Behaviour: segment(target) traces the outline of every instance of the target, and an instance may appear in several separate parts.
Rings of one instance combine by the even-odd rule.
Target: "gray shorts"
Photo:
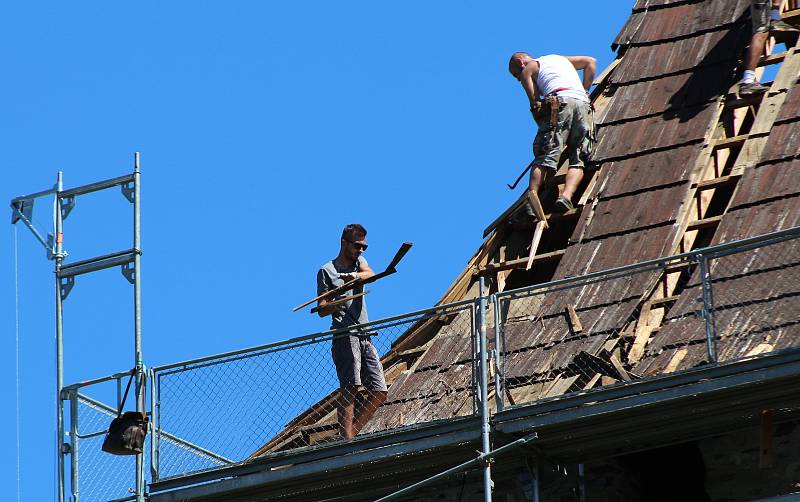
[[[533,143],[534,165],[553,171],[557,170],[562,151],[566,147],[569,153],[569,167],[583,168],[588,161],[593,149],[594,136],[594,126],[591,105],[583,101],[567,97],[559,97],[558,127],[553,131],[548,117],[538,124],[538,131]]]
[[[334,338],[332,345],[332,356],[340,383],[340,387],[359,386],[363,385],[366,389],[374,391],[387,391],[383,369],[378,353],[369,336],[344,335]]]
[[[764,33],[769,31],[770,25],[770,16],[771,2],[767,0],[751,0],[750,15],[751,13],[752,29],[753,33]]]

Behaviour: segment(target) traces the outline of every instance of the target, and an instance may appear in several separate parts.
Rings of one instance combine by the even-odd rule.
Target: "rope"
[[[20,355],[20,326],[19,275],[19,265],[18,236],[17,227],[15,224],[14,229],[14,272],[15,294],[15,373],[16,381],[15,385],[16,433],[16,485],[17,501],[21,502],[21,442],[20,438],[21,434],[21,394],[20,390],[21,386]]]

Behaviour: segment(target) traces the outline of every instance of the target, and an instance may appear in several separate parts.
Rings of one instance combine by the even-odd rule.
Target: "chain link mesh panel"
[[[651,267],[614,276],[598,277],[588,281],[579,280],[560,286],[498,294],[499,315],[501,327],[500,367],[498,373],[502,381],[501,390],[505,405],[515,405],[601,387],[614,383],[634,380],[642,377],[635,369],[641,363],[652,334],[651,326],[661,319],[672,302],[665,293],[664,268]]]
[[[709,262],[714,334],[718,361],[723,362],[766,354],[776,351],[800,346],[800,240],[794,239],[723,256],[710,258]]]
[[[369,434],[435,419],[472,413],[472,311],[462,306],[441,308],[434,311],[369,324],[353,333],[338,337],[335,345],[331,333],[250,351],[208,359],[176,367],[156,370],[157,403],[157,467],[161,479],[234,462],[240,462],[275,452],[313,447],[359,434]],[[406,345],[416,349],[417,343],[393,345],[402,334],[404,339],[425,340],[457,338],[459,347],[466,345],[467,350],[451,351],[454,360],[428,364],[428,374],[409,370],[422,358],[423,350],[403,350]],[[424,406],[432,400],[447,403],[447,414]],[[332,359],[334,346],[342,367],[339,375]],[[171,445],[166,433],[192,448],[180,448],[173,438]],[[367,363],[371,356],[382,360],[382,367]],[[407,411],[398,414],[392,411],[402,401]],[[418,410],[410,412],[411,401],[419,404]],[[360,372],[353,363],[361,359]],[[384,377],[389,388],[388,397],[383,383]],[[347,385],[340,388],[340,375]]]
[[[103,452],[101,448],[110,423],[116,416],[116,412],[113,408],[87,396],[78,395],[78,417],[69,416],[71,421],[77,419],[76,451],[70,453],[77,458],[78,492],[81,501],[104,501],[132,496],[135,492],[136,456],[117,456]],[[147,435],[144,449],[144,463],[146,472],[149,465],[150,435]],[[69,467],[71,459],[69,455],[65,459]]]

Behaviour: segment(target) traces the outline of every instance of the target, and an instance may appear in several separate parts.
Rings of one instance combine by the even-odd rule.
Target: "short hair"
[[[510,73],[515,76],[513,71],[518,65],[517,59],[521,56],[525,56],[532,57],[528,53],[524,52],[514,52],[511,57],[509,61],[508,68]]]
[[[367,236],[367,231],[362,225],[357,223],[356,223],[346,225],[342,232],[342,239],[350,241],[356,240],[360,237],[363,238]]]

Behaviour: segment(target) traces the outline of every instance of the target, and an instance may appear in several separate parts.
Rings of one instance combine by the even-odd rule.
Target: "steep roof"
[[[522,197],[487,229],[485,241],[440,302],[445,303],[477,296],[477,275],[485,275],[494,291],[584,274],[800,225],[800,88],[797,84],[800,67],[797,38],[786,41],[787,53],[767,59],[765,64],[782,64],[769,93],[762,97],[738,99],[734,87],[749,36],[748,0],[637,0],[631,16],[612,45],[619,55],[602,76],[593,94],[598,140],[593,158],[598,168],[584,179],[576,210],[564,215],[553,215],[536,252],[533,271],[525,271],[532,230],[515,211]],[[566,378],[577,357],[606,359],[614,353],[632,375],[646,376],[694,367],[705,359],[703,326],[693,315],[699,293],[698,271],[685,269],[682,281],[669,278],[660,269],[609,282],[593,284],[513,301],[506,308],[505,378],[509,381],[508,398],[517,404],[602,384],[596,379]],[[369,432],[472,413],[470,378],[472,352],[467,311],[441,321],[416,323],[399,338],[382,360],[391,381],[388,399],[363,431]],[[788,244],[779,275],[769,263],[727,263],[718,270],[717,281],[761,277],[766,287],[748,291],[748,307],[736,301],[718,311],[719,331],[734,334],[744,329],[774,330],[775,349],[785,340],[799,337],[796,325],[780,326],[781,312],[800,312],[800,281],[779,279],[798,272],[798,253]],[[254,455],[281,449],[290,433],[300,427],[332,429],[336,411],[320,402]],[[630,333],[647,314],[651,333],[635,354],[620,348],[620,337]],[[751,348],[746,340],[731,335],[721,347],[720,360],[746,355]],[[562,164],[561,174],[541,196],[546,209],[551,206],[566,168]],[[582,322],[581,336],[575,336],[563,308],[572,305]]]

